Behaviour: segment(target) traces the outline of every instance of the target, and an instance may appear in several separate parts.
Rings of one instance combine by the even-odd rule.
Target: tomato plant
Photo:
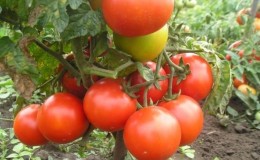
[[[47,140],[38,129],[38,125],[36,121],[37,116],[39,108],[41,107],[40,104],[31,104],[21,110],[16,116],[14,120],[14,124],[13,125],[15,136],[23,143],[30,146],[34,146],[43,145],[47,143],[48,142]]]
[[[190,74],[187,75],[185,79],[178,83],[178,77],[173,78],[172,86],[173,84],[172,90],[174,93],[178,93],[181,89],[181,94],[190,96],[191,97],[198,101],[202,100],[208,96],[211,90],[213,83],[213,77],[211,68],[209,64],[206,60],[199,56],[193,53],[180,53],[182,54],[178,54],[171,57],[171,61],[176,64],[177,64],[181,63],[180,62],[181,57],[184,63],[185,64],[189,64]],[[164,67],[164,68],[167,74],[170,74],[170,69],[168,64],[167,63]]]
[[[177,150],[180,143],[181,135],[181,130],[178,122],[166,109],[159,107],[154,106],[150,106],[139,110],[132,115],[127,121],[125,126],[123,135],[125,144],[130,153],[134,155],[137,159],[142,160],[146,160],[150,159],[157,160],[164,160],[170,157]]]
[[[55,94],[47,98],[42,105],[38,113],[37,120],[38,128],[45,138],[52,142],[63,144],[61,143],[68,143],[73,141],[77,139],[82,136],[87,129],[89,125],[89,123],[84,113],[82,101],[76,97],[68,93],[55,93]]]
[[[84,98],[84,110],[87,117],[91,124],[93,124],[95,127],[105,131],[115,131],[122,130],[127,120],[136,110],[136,99],[132,98],[125,93],[124,93],[123,89],[121,85],[122,80],[119,79],[115,80],[106,78],[98,81],[91,86],[88,90]]]
[[[160,1],[154,0],[137,1],[127,0],[122,1],[118,0],[110,1],[112,0],[102,0],[102,9],[105,21],[112,30],[118,34],[124,36],[132,37],[133,36],[141,36],[152,33],[158,30],[166,24],[170,17],[173,11],[174,7],[174,0],[162,0]]]
[[[147,98],[148,102],[151,98],[152,102],[156,102],[162,98],[166,93],[168,88],[168,79],[158,81],[159,87],[158,89],[155,85],[150,86],[147,92]],[[130,78],[131,84],[132,86],[146,82],[146,81],[142,76],[139,71],[135,71],[135,72],[131,74],[129,80]],[[137,96],[139,97],[137,99],[140,104],[143,104],[144,100],[144,94],[146,87],[141,87],[138,92],[135,93],[136,97]],[[143,64],[146,66],[154,72],[156,71],[156,63],[150,61]],[[159,72],[159,76],[166,76],[166,73],[163,68],[160,68]]]
[[[79,84],[77,78],[72,75],[68,72],[66,72],[63,76],[61,81],[62,85],[66,91],[80,98],[83,98],[86,92],[86,90],[81,81]]]
[[[116,33],[113,34],[114,41],[116,48],[125,52],[131,55],[133,59],[139,61],[144,62],[149,61],[154,59],[161,53],[163,49],[166,45],[168,36],[168,26],[166,25],[157,31],[153,33],[142,36],[132,37],[128,37],[122,36]]]
[[[180,125],[181,129],[181,140],[180,144],[181,146],[190,144],[195,141],[201,132],[203,128],[204,116],[203,112],[200,106],[197,101],[196,101],[192,98],[188,96],[182,95],[180,95],[177,99],[164,103],[161,106],[166,109],[170,111],[170,112],[178,121]]]

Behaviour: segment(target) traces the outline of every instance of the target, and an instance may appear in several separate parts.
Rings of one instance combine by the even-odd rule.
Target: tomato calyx
[[[178,85],[181,81],[186,79],[187,75],[189,75],[191,73],[189,64],[184,64],[183,59],[184,58],[180,58],[179,65],[177,65],[171,61],[169,57],[168,57],[166,53],[164,53],[164,57],[166,58],[168,66],[170,67],[172,73],[172,71],[174,72],[173,75],[175,78],[177,75],[178,79],[177,83]]]

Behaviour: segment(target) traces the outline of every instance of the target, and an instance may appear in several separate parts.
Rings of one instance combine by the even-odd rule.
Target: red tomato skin
[[[119,35],[131,37],[136,36],[140,36],[152,33],[160,29],[166,24],[174,10],[174,0],[144,0],[140,1],[124,0],[102,0],[102,9],[104,18],[109,27],[115,32],[119,34]]]
[[[188,145],[195,141],[201,132],[203,128],[204,119],[204,115],[202,110],[198,102],[189,96],[181,95],[175,100],[172,100],[168,102],[161,105],[164,108],[170,111],[170,112],[178,121],[180,125],[181,129],[181,139],[180,146],[187,145]]]
[[[15,135],[22,143],[27,145],[30,146],[37,146],[46,144],[48,142],[47,139],[45,139],[39,130],[36,122],[37,114],[40,107],[40,104],[31,104],[21,110],[15,117],[13,126]]]
[[[137,107],[136,108],[137,103],[136,99],[133,99],[125,93],[124,93],[121,85],[122,79],[115,79],[105,78],[98,81],[91,86],[88,90],[83,100],[84,108],[85,113],[89,120],[95,127],[100,129],[104,131],[110,131],[110,132],[122,130],[128,118],[136,111]]]
[[[164,79],[166,80],[159,81],[159,85],[161,88],[162,89],[157,89],[153,84],[148,91],[147,95],[147,99],[149,103],[150,98],[154,103],[161,99],[166,93],[168,88],[168,79]],[[144,78],[143,78],[139,72],[140,71],[134,71],[130,76],[131,85],[133,86],[137,84],[140,84],[146,82]],[[139,91],[135,93],[136,96],[140,96],[137,99],[140,104],[143,104],[144,100],[144,97],[145,87],[141,87]],[[145,63],[144,64],[144,65],[151,69],[154,73],[156,70],[156,63],[150,61]],[[166,73],[162,67],[159,71],[159,75],[162,76],[166,76]]]
[[[154,106],[150,106],[141,109],[136,112],[128,119],[124,129],[123,136],[126,147],[132,155],[136,157],[139,160],[164,160],[172,156],[177,150],[179,146],[181,137],[181,132],[179,124],[177,120],[165,109],[161,107]]]
[[[202,100],[208,96],[211,90],[213,83],[213,76],[211,68],[209,64],[206,60],[199,56],[193,53],[180,53],[182,54],[178,54],[171,57],[172,62],[178,65],[181,57],[183,58],[184,64],[189,64],[191,73],[187,75],[186,79],[177,84],[177,78],[176,76],[173,80],[173,90],[171,90],[175,93],[178,93],[180,89],[181,90],[181,94],[189,96],[193,98],[198,101]],[[165,70],[167,74],[170,74],[170,69],[167,63],[164,67],[164,71]]]
[[[78,98],[71,94],[67,93],[55,93],[55,94],[47,98],[40,109],[37,118],[38,127],[41,132],[45,138],[52,142],[60,144],[68,143],[73,141],[79,138],[84,134],[88,127],[89,123],[84,113],[82,101]]]
[[[86,88],[84,87],[82,83],[79,86],[77,83],[77,78],[72,75],[68,72],[67,72],[63,75],[62,80],[62,85],[65,90],[70,93],[78,97],[79,98],[83,98],[86,92]]]

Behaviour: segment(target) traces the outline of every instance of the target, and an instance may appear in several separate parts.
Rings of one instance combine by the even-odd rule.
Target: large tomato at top
[[[40,109],[38,113],[37,119],[38,127],[44,137],[50,141],[57,143],[66,143],[71,142],[81,137],[88,128],[89,124],[84,113],[82,101],[78,98],[68,93],[56,93],[45,100]]]
[[[39,130],[36,121],[37,116],[40,105],[38,104],[32,104],[22,109],[16,116],[14,120],[14,124],[13,125],[15,136],[23,143],[30,146],[34,146],[46,144],[48,142],[43,136]]]
[[[167,92],[168,86],[168,79],[167,79],[159,81],[159,83],[160,89],[157,89],[155,85],[150,86],[147,93],[147,97],[148,103],[150,99],[154,102],[156,102],[162,98],[165,94]],[[140,71],[134,71],[130,76],[131,85],[133,86],[139,84],[145,83],[146,81],[139,72]],[[144,101],[144,97],[145,87],[141,87],[138,92],[135,93],[135,95],[139,96],[137,100],[138,100],[138,102],[142,104]],[[152,70],[154,73],[156,70],[156,63],[150,61],[143,64]],[[166,73],[163,68],[160,68],[159,73],[160,76],[166,76]]]
[[[125,52],[131,55],[133,58],[135,60],[143,62],[149,61],[154,59],[159,55],[166,45],[168,37],[168,26],[166,25],[162,27],[162,28],[155,32],[147,35],[134,37],[127,37],[114,33],[113,35],[114,41],[116,48]]]
[[[136,112],[128,119],[124,129],[123,136],[126,147],[132,155],[136,157],[139,160],[165,160],[170,157],[175,153],[179,146],[181,137],[181,130],[178,121],[171,115],[169,111],[161,107],[150,106],[141,109]]]
[[[136,103],[137,103],[136,99],[133,99],[124,92],[121,85],[122,79],[112,79],[106,78],[98,81],[91,86],[88,90],[84,98],[84,109],[85,113],[91,124],[93,124],[95,127],[105,131],[117,131],[123,129],[125,124],[127,120],[136,110]]]
[[[68,72],[67,72],[63,75],[62,80],[62,85],[66,91],[80,98],[83,98],[86,92],[86,88],[84,87],[82,83],[78,85],[77,78],[73,76],[73,75]]]
[[[169,110],[172,115],[177,119],[180,125],[181,129],[181,140],[180,144],[181,146],[190,144],[197,139],[203,128],[204,117],[203,112],[200,106],[197,101],[196,101],[192,98],[188,96],[182,95],[180,95],[176,100],[172,100],[168,102],[162,104],[162,108],[163,107]]]
[[[180,89],[181,90],[181,94],[190,96],[191,97],[198,101],[202,100],[208,96],[211,90],[213,83],[213,77],[211,68],[209,64],[206,60],[199,56],[193,53],[180,53],[182,54],[178,54],[171,57],[171,61],[176,64],[179,64],[179,62],[182,57],[184,64],[189,64],[190,68],[190,74],[188,74],[185,80],[182,80],[178,85],[177,82],[178,78],[174,77],[172,85],[173,85],[173,90],[171,90],[175,93],[178,93]],[[170,69],[167,63],[164,67],[166,73],[170,74]]]
[[[106,22],[111,29],[118,34],[129,37],[138,36],[149,34],[158,30],[165,25],[171,16],[174,8],[174,0],[102,0],[102,11]]]

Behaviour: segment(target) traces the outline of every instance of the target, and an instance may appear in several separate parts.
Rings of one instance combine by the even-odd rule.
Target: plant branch
[[[80,75],[78,71],[68,62],[63,58],[61,54],[59,54],[56,52],[52,50],[44,44],[38,40],[36,39],[34,39],[34,43],[48,53],[52,56],[56,58],[60,63],[62,63],[63,66],[72,73],[75,77],[79,77]]]
[[[85,73],[84,70],[85,67],[88,68],[91,66],[89,62],[85,59],[83,52],[83,47],[81,42],[81,38],[79,37],[78,37],[72,40],[72,46],[73,52],[75,56],[75,60],[77,65],[80,72],[80,76],[83,82],[84,87],[88,88],[90,86],[91,82],[92,81],[87,81],[90,80]]]
[[[168,55],[167,54],[165,50],[163,53],[163,54],[166,60],[169,65],[169,67],[172,67],[176,70],[180,71],[184,71],[185,70],[181,67],[172,62]]]
[[[196,50],[182,49],[177,49],[173,47],[166,47],[165,51],[166,50],[168,52],[180,52],[178,53],[182,52],[184,53],[193,52],[203,52],[203,50]]]
[[[1,16],[0,15],[0,20],[4,22],[8,23],[12,25],[19,25],[21,28],[21,24],[18,22],[8,18]]]
[[[124,143],[123,136],[123,131],[118,131],[116,135],[116,141],[114,150],[113,155],[113,159],[116,160],[124,160],[127,153],[127,150]]]
[[[13,119],[1,118],[0,119],[0,120],[12,122],[15,121]]]

